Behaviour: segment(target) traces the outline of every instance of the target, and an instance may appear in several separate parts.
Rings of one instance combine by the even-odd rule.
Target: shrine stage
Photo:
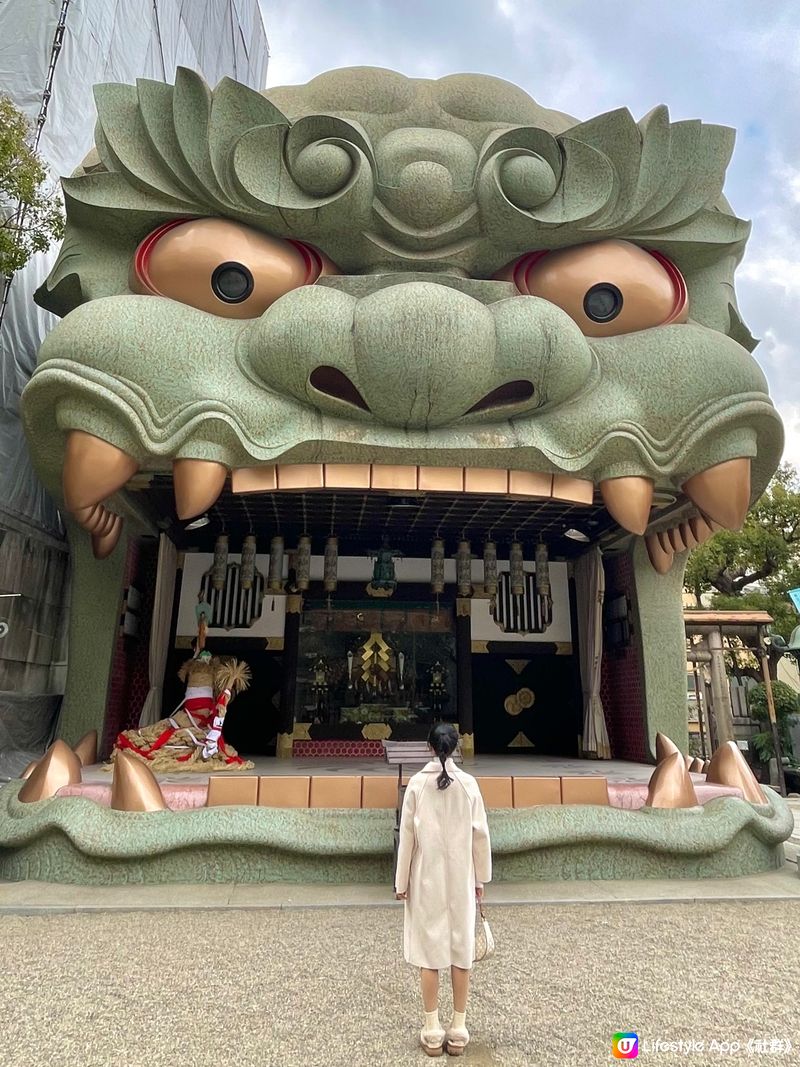
[[[602,777],[610,782],[629,783],[647,783],[654,769],[653,765],[621,760],[595,760],[542,756],[479,755],[464,760],[458,766],[476,777]],[[397,779],[397,768],[389,765],[381,758],[280,758],[264,756],[248,756],[244,752],[242,756],[255,764],[254,769],[244,772],[219,772],[212,775],[192,772],[156,773],[160,784],[205,784],[210,777],[230,779],[244,775],[275,777],[280,776],[391,776]],[[83,769],[83,782],[109,783],[109,774],[101,763]],[[404,764],[404,777],[419,769],[419,763]]]

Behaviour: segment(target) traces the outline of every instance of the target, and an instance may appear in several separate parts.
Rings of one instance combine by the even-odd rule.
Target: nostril
[[[336,368],[329,366],[319,366],[311,374],[309,380],[311,386],[320,392],[355,406],[365,411],[370,411],[368,406],[356,387],[345,374]]]
[[[515,380],[503,384],[492,391],[469,409],[468,414],[489,410],[493,408],[513,405],[528,401],[534,396],[534,387],[531,382],[524,380]]]

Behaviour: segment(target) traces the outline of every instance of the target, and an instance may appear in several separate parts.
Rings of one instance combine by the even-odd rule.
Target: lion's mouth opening
[[[362,550],[361,540],[390,532],[408,540],[418,552],[435,537],[543,540],[563,544],[567,529],[585,527],[584,544],[618,527],[644,537],[653,567],[662,574],[670,569],[674,556],[706,540],[715,530],[741,526],[750,498],[750,459],[742,458],[722,462],[687,479],[679,500],[656,493],[651,479],[635,476],[604,479],[595,490],[594,482],[565,474],[516,469],[367,463],[277,463],[234,469],[210,460],[179,458],[173,460],[172,475],[139,472],[139,464],[122,450],[81,430],[68,433],[63,472],[64,501],[75,520],[91,533],[96,556],[102,558],[114,550],[121,533],[122,519],[104,504],[120,488],[147,488],[158,516],[175,515],[176,532],[183,541],[190,522],[206,512],[219,528],[277,527],[298,534],[331,529],[335,525]],[[402,495],[404,508],[392,507],[392,500]]]

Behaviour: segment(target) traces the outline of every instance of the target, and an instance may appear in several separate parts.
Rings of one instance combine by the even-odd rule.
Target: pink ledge
[[[187,810],[205,806],[207,798],[207,784],[175,784],[163,783],[161,789],[167,807],[172,810]],[[103,806],[110,807],[111,797],[111,784],[89,782],[64,786],[56,792],[58,797],[73,796],[83,797]]]
[[[648,785],[644,783],[618,783],[608,782],[609,806],[630,810],[637,810],[644,807],[648,791]],[[699,804],[703,805],[717,797],[728,796],[743,797],[742,791],[738,787],[734,787],[707,783],[693,778],[693,783]]]

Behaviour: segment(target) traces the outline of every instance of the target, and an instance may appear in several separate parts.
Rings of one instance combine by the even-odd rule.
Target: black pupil
[[[253,289],[253,278],[248,268],[239,263],[224,263],[216,268],[212,276],[212,288],[215,294],[225,302],[236,303],[243,301],[249,296]]]
[[[591,287],[586,293],[583,304],[586,315],[593,321],[601,323],[612,321],[620,312],[623,304],[622,294],[619,289],[611,283],[600,283]]]

